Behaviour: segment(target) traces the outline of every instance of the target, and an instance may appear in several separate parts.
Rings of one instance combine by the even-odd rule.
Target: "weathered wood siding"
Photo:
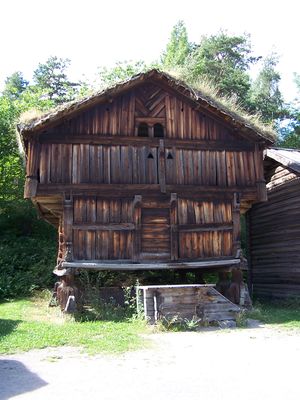
[[[276,161],[266,168],[266,174],[268,197],[268,202],[254,205],[248,216],[249,220],[250,252],[251,279],[254,293],[258,296],[277,297],[300,296],[300,257],[299,253],[300,247],[300,175],[280,165]]]
[[[215,257],[228,256],[233,255],[232,236],[232,204],[227,201],[220,202],[204,201],[197,201],[185,199],[179,199],[178,207],[179,253],[179,258],[186,259],[191,259]]]
[[[133,245],[132,230],[134,229],[133,220],[133,215],[132,200],[125,199],[113,200],[102,199],[98,197],[74,197],[73,242],[74,260],[126,259],[130,260],[132,257],[132,243]]]
[[[86,111],[81,113],[76,117],[61,124],[52,129],[52,133],[56,133],[62,135],[68,133],[75,135],[97,135],[120,136],[128,136],[137,135],[137,128],[140,122],[144,122],[148,123],[150,127],[156,123],[161,123],[165,127],[165,138],[182,139],[223,140],[242,141],[242,138],[236,135],[221,122],[217,122],[203,110],[199,111],[185,101],[154,84],[144,84],[143,86],[126,94],[110,100],[106,103],[95,106]]]
[[[32,166],[30,174],[36,175],[39,168],[39,180],[41,184],[75,184],[86,183],[119,184],[159,184],[159,145],[155,146],[122,145],[118,146],[114,145],[68,144],[56,144],[42,143],[40,147],[39,165]],[[255,151],[221,151],[180,149],[180,144],[175,148],[166,148],[163,152],[163,161],[165,165],[165,180],[167,185],[191,185],[229,187],[254,187],[260,178],[260,171],[255,165]]]
[[[74,196],[73,203],[73,218],[70,222],[72,229],[72,236],[69,240],[73,243],[73,255],[75,260],[131,260],[134,256],[139,260],[189,260],[205,258],[216,258],[234,256],[233,243],[233,205],[231,201],[198,201],[181,198],[174,200],[172,207],[171,200],[166,201],[166,197],[156,198],[141,198],[138,208],[135,207],[135,198],[110,199],[93,196]],[[139,218],[135,213],[139,211]]]
[[[26,138],[27,154],[27,176],[24,196],[34,199],[42,215],[60,228],[61,239],[58,260],[77,261],[100,261],[111,260],[136,263],[179,262],[184,263],[207,259],[233,259],[239,256],[240,240],[240,212],[249,208],[253,202],[263,198],[265,185],[263,174],[262,157],[263,145],[244,136],[244,133],[196,102],[189,100],[170,86],[144,82],[115,97],[103,97],[100,102],[73,114],[61,122],[50,123],[46,129]]]
[[[224,320],[235,320],[240,311],[239,307],[220,294],[212,285],[167,285],[163,286],[141,286],[136,288],[137,296],[137,304],[138,310],[143,311],[145,317],[152,323],[162,319],[167,319],[171,320],[176,318],[178,322],[187,320],[195,319],[201,321],[201,323]]]

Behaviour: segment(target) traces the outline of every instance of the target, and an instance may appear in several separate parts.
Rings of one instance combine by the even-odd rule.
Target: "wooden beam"
[[[159,138],[139,137],[132,132],[132,136],[104,135],[97,134],[89,135],[77,135],[65,132],[67,133],[55,134],[42,134],[39,139],[41,143],[66,144],[75,144],[116,145],[135,146],[139,147],[144,146],[155,146],[159,147]],[[223,150],[236,151],[254,151],[254,144],[245,142],[240,143],[236,141],[210,140],[211,141],[191,139],[193,140],[164,138],[165,147],[175,147],[181,149],[208,150],[225,151]]]
[[[148,192],[156,193],[154,192],[160,192],[160,185],[154,184],[91,184],[87,183],[75,184],[38,184],[37,196],[45,196],[53,193],[55,194],[64,193],[65,191],[80,192],[86,195],[86,191],[92,194],[93,191],[100,193],[107,193],[118,196],[123,195],[127,196],[127,193]],[[244,194],[250,194],[256,197],[256,186],[236,186],[232,187],[210,186],[186,185],[166,185],[166,193],[178,193],[178,195],[182,193],[197,193],[200,198],[210,193],[224,194],[229,193],[231,194],[238,191],[244,196]]]
[[[93,230],[106,231],[126,231],[135,230],[135,225],[132,223],[108,223],[108,224],[88,225],[89,224],[81,225],[73,225],[72,229],[75,230],[90,230],[95,231]]]
[[[85,269],[108,270],[150,270],[173,269],[179,269],[186,268],[191,269],[198,268],[216,268],[221,267],[236,266],[241,263],[239,259],[226,259],[222,260],[207,261],[183,262],[155,263],[133,263],[127,262],[123,260],[117,260],[113,263],[110,259],[102,262],[96,261],[90,261],[86,260],[69,262],[62,262],[62,268],[76,268]]]
[[[178,228],[179,232],[204,232],[225,231],[232,231],[233,229],[233,225],[231,224],[214,223],[210,224],[204,224],[200,225],[196,224],[184,225],[178,225]]]

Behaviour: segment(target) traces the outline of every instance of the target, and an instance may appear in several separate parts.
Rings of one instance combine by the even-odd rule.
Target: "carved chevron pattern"
[[[145,85],[137,90],[136,93],[135,108],[135,112],[136,116],[141,117],[165,117],[165,101],[166,93],[160,88],[154,85]]]

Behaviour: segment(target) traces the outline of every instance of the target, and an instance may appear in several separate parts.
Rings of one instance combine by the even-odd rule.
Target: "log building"
[[[222,270],[240,266],[240,214],[245,212],[255,203],[266,199],[263,165],[263,150],[273,142],[272,137],[240,116],[227,110],[219,103],[166,74],[155,70],[151,70],[84,100],[79,101],[41,118],[19,126],[25,149],[27,162],[25,196],[33,201],[42,217],[59,229],[59,246],[56,273],[61,276],[72,269],[89,268],[104,270],[130,270],[143,269]]]
[[[250,243],[249,244],[249,265],[250,281],[254,294],[261,297],[271,297],[284,298],[294,296],[300,296],[300,257],[299,253],[300,245],[300,204],[299,200],[300,192],[300,150],[275,149],[267,149],[264,163],[268,197],[268,202],[256,204],[249,213],[248,218]]]

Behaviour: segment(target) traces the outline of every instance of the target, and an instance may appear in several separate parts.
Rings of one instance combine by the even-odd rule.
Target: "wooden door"
[[[170,260],[170,208],[142,208],[141,219],[141,260]]]

